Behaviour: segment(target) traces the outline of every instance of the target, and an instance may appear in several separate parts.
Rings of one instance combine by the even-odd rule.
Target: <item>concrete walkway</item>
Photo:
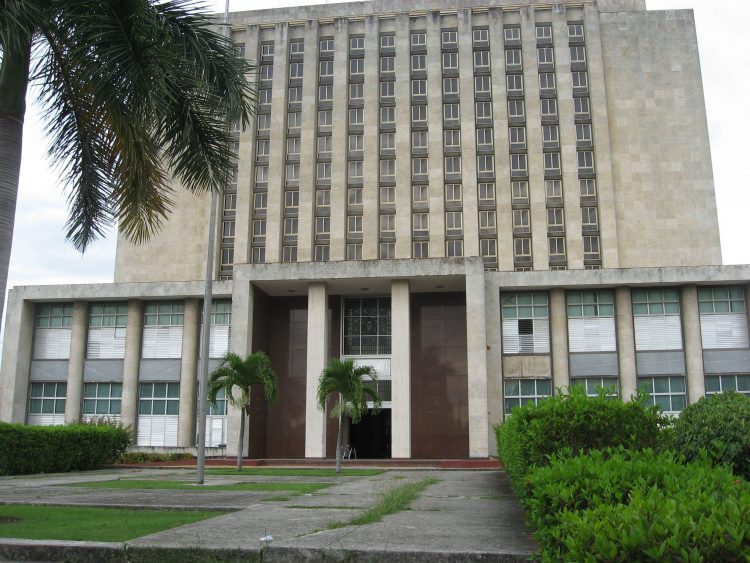
[[[334,486],[309,494],[291,496],[286,500],[270,500],[286,493],[274,492],[92,489],[66,486],[74,482],[137,478],[191,480],[193,471],[180,469],[121,469],[59,475],[0,478],[0,503],[10,503],[152,508],[235,510],[225,515],[120,543],[101,543],[0,539],[0,560],[60,561],[65,560],[102,561],[306,561],[429,562],[469,561],[504,562],[526,561],[537,548],[524,524],[524,516],[503,471],[389,470],[377,476],[331,477],[208,476],[206,485],[256,481],[290,481],[335,482]],[[379,523],[325,530],[327,522],[347,521],[376,502],[379,494],[398,485],[431,477],[440,481],[426,488],[406,511],[387,516]],[[260,540],[271,535],[272,541]]]

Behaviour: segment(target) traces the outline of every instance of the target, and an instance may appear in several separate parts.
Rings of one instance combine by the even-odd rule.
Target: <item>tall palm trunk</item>
[[[247,406],[243,406],[240,410],[241,415],[241,419],[239,435],[239,440],[237,454],[236,467],[237,471],[240,471],[242,467],[243,449],[244,444],[245,424],[245,419],[247,415]]]
[[[31,33],[26,38],[18,38],[18,43],[8,47],[4,50],[2,63],[0,67],[0,322],[3,317],[4,300],[7,287],[8,269],[11,250],[20,172],[23,131],[23,121],[25,113],[25,99],[28,81],[31,41]]]
[[[342,438],[343,440],[343,430],[344,410],[342,406],[339,413],[338,436],[337,440],[336,457],[336,472],[339,473],[341,469],[341,464],[343,449]],[[343,406],[343,396],[341,393],[339,396],[339,404]]]

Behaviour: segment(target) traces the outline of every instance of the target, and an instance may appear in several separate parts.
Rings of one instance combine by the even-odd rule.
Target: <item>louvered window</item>
[[[229,351],[231,332],[231,301],[227,300],[212,301],[211,320],[209,343],[209,358],[220,358]]]
[[[506,294],[502,296],[502,306],[503,354],[524,354],[549,353],[549,321],[548,296],[544,293],[521,293],[519,294]]]
[[[681,324],[679,294],[677,289],[650,289],[648,290],[632,290],[632,297],[636,350],[640,351],[663,350],[682,350],[682,331]]]
[[[604,291],[593,291],[571,292],[567,294],[568,334],[570,352],[616,352],[616,341],[613,292],[606,290]]]
[[[177,437],[179,402],[179,383],[157,382],[159,383],[141,383],[139,389],[139,407],[137,445],[142,446],[177,446]]]
[[[645,390],[649,395],[646,404],[655,405],[659,407],[665,413],[670,414],[674,414],[678,413],[684,409],[686,404],[685,376],[663,376],[661,377],[647,377],[638,379],[639,388]]]
[[[180,358],[182,347],[183,321],[184,305],[180,302],[169,302],[148,304],[145,311],[143,335],[142,358]]]
[[[34,359],[68,359],[70,353],[71,333],[73,309],[73,304],[40,304],[37,308],[36,325],[34,341]]]
[[[44,382],[35,382],[30,385],[28,412],[28,424],[35,425],[53,425],[64,424],[64,420],[66,400],[66,391],[67,387],[66,383]]]
[[[504,388],[505,414],[507,417],[515,407],[531,404],[538,404],[539,400],[552,395],[552,385],[550,379],[504,379]]]
[[[702,342],[703,349],[721,349],[748,348],[748,340],[747,321],[744,289],[740,287],[716,287],[714,288],[699,288],[698,294]]]
[[[729,391],[734,391],[750,397],[750,375],[746,374],[741,374],[733,375],[705,375],[705,392],[706,396]]]
[[[224,388],[220,389],[217,395],[216,406],[208,404],[206,411],[207,415],[206,420],[206,445],[210,447],[215,447],[226,444],[227,420],[227,400]]]
[[[127,303],[110,303],[106,304],[92,304],[90,309],[87,345],[87,359],[119,359],[124,358],[127,320]]]

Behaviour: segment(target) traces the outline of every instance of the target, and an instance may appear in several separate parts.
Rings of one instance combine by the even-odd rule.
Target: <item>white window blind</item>
[[[65,422],[64,418],[65,418],[64,414],[29,414],[27,423],[30,425],[51,426],[54,425],[63,425]]]
[[[137,446],[152,446],[173,447],[177,446],[178,415],[139,415],[138,420]]]
[[[613,317],[581,317],[581,318],[568,318],[568,335],[570,352],[612,352],[616,351],[615,321]]]
[[[682,340],[681,321],[679,315],[645,315],[634,317],[635,338],[636,350],[640,351],[661,350],[682,350]]]
[[[142,358],[181,358],[183,326],[177,326],[144,326],[143,333]]]
[[[69,359],[71,338],[71,328],[37,328],[35,332],[34,349],[34,359]]]
[[[205,434],[206,438],[206,446],[211,447],[216,447],[226,444],[227,416],[207,416],[206,421],[206,430]]]
[[[209,346],[209,358],[219,358],[223,356],[228,352],[230,343],[231,329],[230,325],[213,325],[210,327]]]
[[[702,345],[704,349],[748,348],[747,316],[743,313],[723,313],[717,314],[701,313],[700,318]]]
[[[543,318],[541,319],[504,319],[502,324],[503,336],[503,354],[518,354],[549,353],[550,349],[549,326],[548,319]]]
[[[125,351],[126,329],[122,327],[90,327],[88,332],[87,351],[87,358],[92,359],[119,359],[124,358]]]

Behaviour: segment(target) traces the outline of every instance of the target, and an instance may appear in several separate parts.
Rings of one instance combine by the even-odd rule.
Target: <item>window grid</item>
[[[121,406],[122,383],[84,383],[82,414],[92,416],[120,416]]]
[[[678,376],[639,377],[639,387],[645,390],[650,395],[645,404],[659,406],[664,413],[676,413],[682,411],[686,405],[685,376]]]
[[[65,410],[67,383],[41,382],[35,382],[30,384],[29,401],[29,414],[64,414]]]
[[[513,409],[517,407],[529,404],[538,404],[539,401],[552,395],[552,387],[551,380],[547,379],[504,379],[504,386],[505,417],[509,416]]]
[[[157,383],[139,383],[139,415],[177,415],[179,411],[179,383],[155,382]]]

